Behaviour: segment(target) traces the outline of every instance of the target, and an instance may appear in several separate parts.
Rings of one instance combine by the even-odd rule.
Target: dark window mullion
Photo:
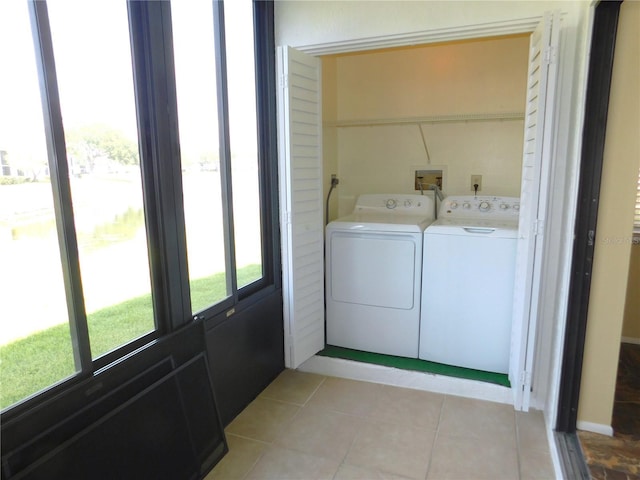
[[[173,75],[173,59],[170,6],[169,2],[151,2],[129,1],[128,5],[129,11],[139,136],[145,208],[152,275],[152,287],[157,327],[163,332],[173,331],[191,319],[191,313],[182,192],[182,183],[178,133],[175,82]]]
[[[237,302],[237,278],[235,252],[235,239],[234,235],[232,178],[230,141],[229,132],[229,112],[227,88],[226,47],[224,28],[224,4],[220,1],[213,1],[215,46],[216,50],[216,61],[218,114],[221,184],[222,208],[223,212],[222,216],[225,242],[225,262],[227,289],[233,298],[233,303]]]
[[[279,219],[277,151],[277,136],[276,127],[277,123],[276,102],[275,46],[273,16],[274,5],[272,1],[254,1],[254,14],[256,77],[256,92],[259,147],[258,155],[260,178],[261,223],[263,258],[263,285],[280,284],[280,252],[279,243],[276,237],[279,231]]]
[[[59,98],[54,56],[46,3],[41,1],[32,1],[29,6],[39,79],[50,169],[57,231],[60,250],[75,364],[77,370],[87,374],[92,370],[92,360],[80,269],[66,151],[66,147]]]

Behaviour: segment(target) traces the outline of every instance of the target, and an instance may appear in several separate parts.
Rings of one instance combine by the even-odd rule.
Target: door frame
[[[599,2],[592,11],[593,19],[581,151],[578,192],[571,271],[562,360],[560,375],[555,430],[555,438],[561,467],[566,478],[591,478],[582,453],[576,430],[587,322],[595,243],[595,238],[606,129],[616,36],[621,1]]]
[[[566,322],[556,428],[558,433],[576,434],[577,416],[587,323],[588,307],[592,274],[597,219],[604,152],[606,128],[619,11],[622,0],[599,2],[594,11],[582,141],[582,146],[579,173],[578,200],[576,208],[575,239],[573,250],[568,308]]]
[[[478,39],[513,34],[531,34],[544,18],[544,12],[536,16],[480,24],[441,28],[405,34],[387,35],[325,43],[305,45],[291,45],[297,50],[312,55],[324,55],[362,51],[384,48],[410,46],[448,41]],[[555,421],[558,393],[557,376],[554,372],[559,372],[562,355],[561,340],[542,343],[536,340],[533,353],[535,366],[543,373],[542,379],[537,378],[539,385],[544,384],[539,396],[534,397],[531,407],[545,410],[548,414],[546,420],[547,426],[551,428]],[[564,296],[556,299],[559,306],[554,312],[554,318],[560,317],[563,322],[567,299],[566,294],[568,284],[570,260],[561,259],[559,272],[551,270],[559,265],[551,265],[543,259],[549,254],[546,247],[541,253],[543,257],[542,274],[542,281],[552,278],[554,285],[552,291]],[[573,177],[563,183],[560,190],[556,181],[548,182],[540,192],[540,196],[548,198],[551,206],[556,201],[561,206],[553,205],[561,213],[574,208],[577,179]],[[558,92],[555,103],[552,107],[552,116],[558,125],[562,119],[567,122],[564,112],[571,103],[567,104],[562,93],[563,89],[571,90],[573,85],[577,85],[577,70],[574,60],[567,60],[568,64],[562,67],[556,86]],[[552,142],[552,157],[569,155],[572,148],[576,149],[579,144],[567,128],[560,128],[568,135],[558,137],[559,133],[545,141]],[[564,229],[558,233],[548,228],[549,234],[554,236],[545,243],[550,244],[555,242],[563,252],[570,252],[569,232]],[[576,45],[571,38],[566,44],[562,42],[557,56],[566,60],[563,50],[572,48]],[[549,210],[548,223],[558,224],[559,220],[553,210]],[[556,332],[558,325],[546,325],[552,321],[548,320],[538,327]],[[571,155],[567,169],[567,173],[574,174],[572,166],[578,162]],[[559,166],[555,163],[550,166],[553,177]],[[578,85],[579,91],[576,97],[580,98],[584,90],[584,85]],[[573,223],[573,217],[569,215],[570,223]],[[576,118],[582,118],[579,111]],[[564,189],[570,189],[566,196]],[[564,173],[558,177],[565,178]],[[544,348],[544,352],[540,352],[540,348]],[[559,328],[564,328],[564,322]]]

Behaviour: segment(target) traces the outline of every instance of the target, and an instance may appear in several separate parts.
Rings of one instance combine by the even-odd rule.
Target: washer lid
[[[369,212],[365,213],[359,212],[342,217],[328,224],[327,230],[373,231],[398,232],[421,233],[434,220],[431,218],[426,218],[422,215],[407,215],[395,213],[373,212]]]
[[[490,237],[497,238],[517,238],[518,230],[518,223],[517,219],[503,220],[492,220],[473,218],[440,218],[434,222],[426,229],[425,234],[457,235],[464,236]]]

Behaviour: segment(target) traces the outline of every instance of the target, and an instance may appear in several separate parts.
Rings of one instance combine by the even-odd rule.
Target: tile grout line
[[[257,457],[253,463],[241,479],[241,480],[245,480],[255,468],[258,463],[263,457],[267,449],[265,448]],[[266,447],[273,446],[273,442],[266,442],[262,440],[252,438],[237,434],[229,433],[230,435],[250,441],[262,444]],[[229,448],[229,453],[231,450]]]
[[[436,426],[435,434],[433,439],[433,443],[431,447],[431,450],[429,454],[427,470],[425,476],[425,480],[429,479],[429,476],[432,466],[434,451],[436,447],[436,443],[439,435],[442,418],[444,414],[445,402],[450,397],[448,394],[444,394],[440,408],[440,413],[438,418],[438,422]]]
[[[322,379],[313,391],[308,397],[305,401],[302,406],[307,406],[307,405],[311,399],[317,392],[327,379],[327,376],[322,376]]]
[[[343,465],[351,465],[346,463],[345,462],[347,457],[357,439],[361,433],[361,431],[357,433],[351,441],[349,447],[347,448],[345,453],[333,477],[332,476],[333,480],[335,480],[336,477],[338,473]]]
[[[516,444],[517,458],[518,478],[521,479],[522,477],[522,462],[521,458],[520,435],[520,431],[517,412],[514,408],[514,422],[515,434]]]

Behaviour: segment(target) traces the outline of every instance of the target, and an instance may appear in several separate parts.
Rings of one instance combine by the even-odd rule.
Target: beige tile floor
[[[512,406],[378,384],[285,370],[225,429],[230,451],[205,479],[225,479],[430,479],[553,479],[554,475],[541,412],[515,412]]]

